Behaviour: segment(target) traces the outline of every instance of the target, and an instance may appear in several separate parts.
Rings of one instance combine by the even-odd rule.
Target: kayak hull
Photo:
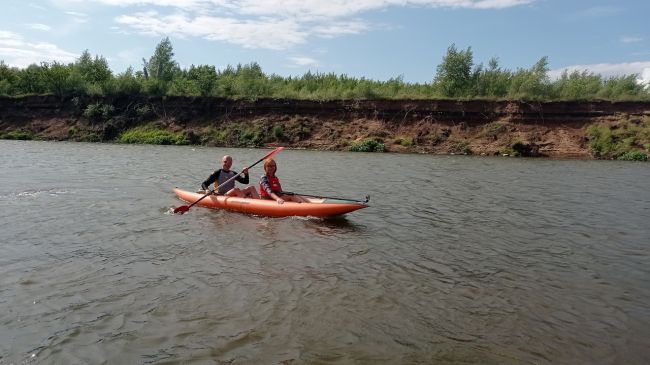
[[[219,195],[209,195],[195,205],[213,209],[222,209],[237,212],[256,215],[274,217],[302,216],[321,217],[330,217],[344,214],[368,207],[366,204],[354,203],[326,203],[324,199],[305,198],[310,203],[301,203],[287,202],[280,204],[273,200],[254,199],[246,198],[230,197]],[[175,187],[173,191],[179,199],[191,204],[202,198],[205,194],[186,191]]]

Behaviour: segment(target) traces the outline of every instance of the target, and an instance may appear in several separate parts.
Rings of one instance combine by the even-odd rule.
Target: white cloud
[[[327,24],[314,26],[312,29],[313,34],[320,36],[324,38],[333,38],[336,36],[344,34],[358,34],[368,29],[368,25],[361,21],[350,21],[348,22],[331,22]]]
[[[79,23],[84,23],[88,22],[89,17],[87,14],[79,12],[71,11],[66,11],[65,13],[72,17],[74,22]]]
[[[313,36],[331,38],[343,35],[358,34],[370,29],[368,23],[360,19],[350,19],[365,12],[380,10],[390,7],[404,7],[408,6],[485,9],[498,9],[528,4],[539,0],[327,0],[50,0],[59,6],[66,8],[74,6],[88,10],[88,4],[93,3],[126,8],[131,6],[136,12],[131,11],[115,18],[116,22],[143,34],[185,37],[198,37],[241,45],[246,48],[262,48],[280,50],[289,48],[297,44],[305,43],[308,38]],[[152,10],[137,12],[139,8],[147,8]],[[171,13],[161,14],[163,10]]]
[[[46,8],[40,5],[32,3],[29,3],[28,6],[34,8],[34,9],[43,10],[43,11],[47,10]]]
[[[576,71],[580,72],[585,71],[601,75],[604,77],[611,77],[637,74],[638,76],[637,80],[641,83],[650,84],[650,61],[643,62],[618,63],[617,64],[607,63],[584,65],[574,65],[559,69],[549,71],[549,76],[553,79],[558,79],[565,70],[569,73]]]
[[[38,23],[34,23],[30,24],[27,24],[28,27],[32,29],[46,31],[50,31],[51,29],[51,27],[47,25]]]
[[[424,7],[441,7],[454,8],[497,9],[529,4],[536,0],[359,0],[355,1],[343,0],[231,0],[230,3],[241,9],[240,13],[271,16],[293,16],[305,19],[311,19],[325,17],[343,17],[355,15],[363,12],[391,7],[419,6]]]
[[[127,7],[132,6],[149,7],[153,6],[162,7],[171,7],[189,10],[193,10],[204,9],[211,6],[225,4],[230,1],[210,0],[50,0],[58,6],[62,8],[78,8],[89,3],[98,3],[109,6]]]
[[[622,37],[621,38],[621,42],[624,43],[635,43],[643,41],[643,39],[642,37],[632,36],[624,36]]]
[[[318,61],[312,58],[308,57],[289,57],[289,59],[292,63],[291,67],[317,66],[318,65]]]
[[[641,72],[639,81],[644,84],[650,86],[650,65],[649,67],[645,67],[642,72]]]
[[[88,17],[88,15],[84,13],[73,11],[65,11],[66,14],[76,17]]]
[[[289,19],[281,20],[266,19],[254,20],[242,20],[231,18],[225,18],[202,16],[191,18],[183,14],[160,16],[154,12],[146,12],[120,16],[115,20],[119,23],[126,25],[146,34],[155,35],[167,35],[171,34],[182,37],[190,36],[233,43],[248,48],[285,49],[293,45],[305,42],[305,33],[300,31],[297,23]]]
[[[619,14],[624,10],[622,8],[613,6],[593,6],[595,7],[588,8],[579,12],[577,15],[580,18],[600,18],[613,16]]]
[[[78,57],[76,54],[66,51],[51,43],[39,42],[31,42],[25,41],[23,37],[17,33],[0,30],[0,59],[4,60],[7,65],[18,67],[25,67],[33,63],[50,62],[55,60],[59,62],[72,62]]]

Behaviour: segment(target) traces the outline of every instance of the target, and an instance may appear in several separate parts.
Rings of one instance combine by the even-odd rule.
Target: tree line
[[[52,94],[63,97],[80,95],[103,96],[165,95],[194,96],[212,96],[241,99],[276,98],[329,100],[342,99],[496,99],[525,100],[650,100],[650,87],[638,83],[634,74],[616,77],[606,77],[586,71],[565,72],[554,81],[549,77],[548,58],[543,57],[531,67],[512,70],[501,68],[497,58],[492,58],[487,65],[475,64],[471,48],[458,49],[452,44],[447,50],[430,83],[407,83],[400,77],[379,81],[329,73],[306,73],[301,76],[266,75],[258,63],[230,66],[220,70],[210,65],[200,65],[182,69],[174,59],[173,46],[167,37],[157,45],[153,54],[148,60],[143,57],[141,70],[130,67],[124,72],[116,74],[109,68],[107,60],[102,56],[92,56],[87,49],[73,63],[45,62],[30,65],[23,69],[8,66],[4,61],[0,61],[0,95],[13,96],[40,94]]]

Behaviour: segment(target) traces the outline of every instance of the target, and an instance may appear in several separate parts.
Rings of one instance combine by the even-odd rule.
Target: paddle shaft
[[[316,198],[327,199],[340,200],[356,202],[366,204],[369,200],[369,196],[366,196],[366,198],[364,201],[360,200],[344,198],[340,197],[332,197],[322,196],[307,194],[298,193],[292,192],[288,192],[282,191],[281,194],[290,195],[297,195]]]
[[[214,192],[210,188],[208,192],[203,196],[188,206],[183,206],[179,207],[174,210],[175,213],[180,212],[184,212],[188,210],[193,206]],[[248,171],[253,167],[271,156],[285,148],[283,147],[278,147],[265,155],[265,156],[246,168]],[[241,173],[230,178],[221,184],[222,185],[226,184],[232,181],[238,177]]]

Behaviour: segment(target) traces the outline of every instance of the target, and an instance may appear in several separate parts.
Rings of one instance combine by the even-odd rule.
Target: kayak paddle
[[[189,209],[193,206],[214,192],[213,190],[208,189],[208,191],[205,195],[194,202],[188,206],[188,205],[179,206],[173,210],[173,213],[185,214]],[[254,163],[246,168],[249,170],[253,167],[259,163],[284,149],[284,147],[278,147],[276,148]],[[220,185],[227,184],[236,178],[239,174],[232,177]]]
[[[369,201],[369,195],[366,195],[365,200],[358,200],[345,198],[337,197],[331,197],[314,195],[291,192],[288,192],[282,191],[281,194],[290,195],[297,195],[316,198],[325,199],[342,200],[346,201],[359,202],[357,203],[367,204]]]

